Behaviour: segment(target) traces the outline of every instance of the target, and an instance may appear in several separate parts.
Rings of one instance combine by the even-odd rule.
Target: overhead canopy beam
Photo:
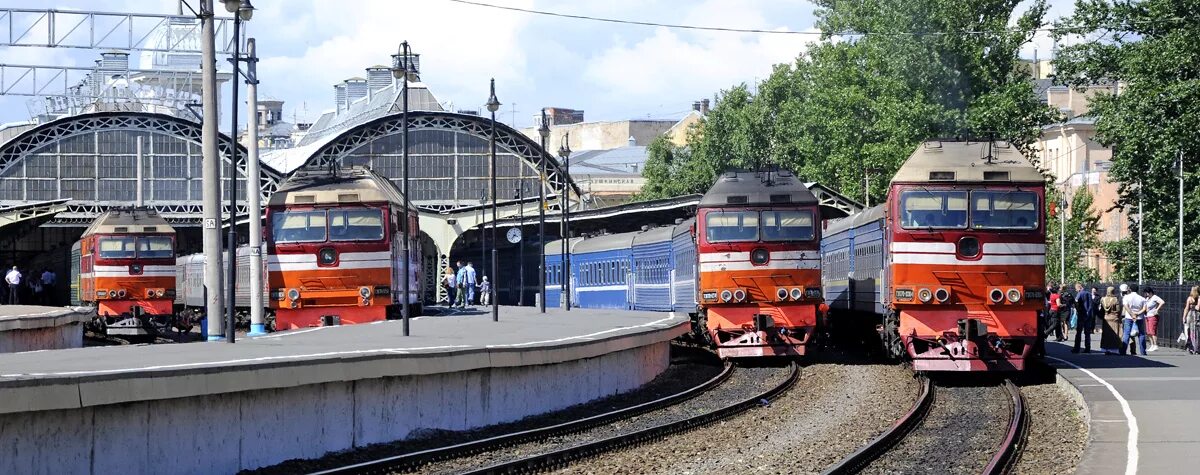
[[[183,53],[200,53],[200,43],[184,41],[191,36],[198,36],[200,22],[195,16],[91,11],[67,11],[51,9],[28,9],[0,8],[0,46],[19,47],[96,49],[109,49]],[[232,17],[215,17],[216,54],[230,54],[233,50]],[[178,38],[171,38],[164,44],[147,44],[157,30],[170,26],[182,27]]]

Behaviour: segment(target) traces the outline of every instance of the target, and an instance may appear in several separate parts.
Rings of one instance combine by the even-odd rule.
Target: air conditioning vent
[[[744,195],[733,195],[727,197],[727,204],[748,204],[748,196]]]
[[[308,203],[315,203],[315,195],[296,195],[294,202],[299,204]]]
[[[789,194],[771,194],[768,200],[772,203],[786,203],[790,201],[791,195]]]
[[[143,232],[157,232],[157,227],[155,226],[147,226],[143,227]]]
[[[984,171],[983,177],[985,181],[1009,181],[1010,176],[1008,171]]]
[[[355,193],[346,193],[338,195],[338,202],[355,202],[360,201],[359,194]]]
[[[952,181],[956,179],[956,174],[952,171],[931,171],[929,174],[929,179],[932,181]]]
[[[114,232],[119,233],[125,233],[129,232],[129,228],[124,226],[114,227]]]

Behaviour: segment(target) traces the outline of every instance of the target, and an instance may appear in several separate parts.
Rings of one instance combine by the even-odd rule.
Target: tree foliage
[[[1072,86],[1119,81],[1119,94],[1101,94],[1092,99],[1090,114],[1096,117],[1097,140],[1115,151],[1109,179],[1120,183],[1121,197],[1119,205],[1134,214],[1140,193],[1144,211],[1145,280],[1170,279],[1177,275],[1178,244],[1176,227],[1179,213],[1177,159],[1182,154],[1187,172],[1184,214],[1186,263],[1184,270],[1186,279],[1200,279],[1200,268],[1194,264],[1200,253],[1200,221],[1200,178],[1195,171],[1200,159],[1200,50],[1200,3],[1193,0],[1078,0],[1074,14],[1055,25],[1058,38],[1081,37],[1087,40],[1061,49],[1054,62],[1059,81]],[[1136,220],[1131,220],[1131,238],[1108,246],[1119,279],[1137,278]]]
[[[1038,102],[1027,73],[1018,64],[1017,50],[1031,39],[1030,31],[1040,25],[1047,7],[1040,0],[1016,18],[1017,29],[1009,28],[1018,0],[926,0],[863,2],[817,0],[819,27],[827,35],[789,65],[778,65],[753,93],[744,84],[722,92],[714,108],[690,137],[686,148],[652,148],[645,175],[648,185],[640,197],[647,199],[705,191],[721,171],[730,168],[783,167],[860,200],[864,197],[864,179],[869,173],[871,202],[877,202],[886,194],[886,183],[921,140],[943,137],[982,137],[993,135],[1025,148],[1036,140],[1041,126],[1055,120],[1055,112]]]
[[[1057,209],[1056,203],[1061,199],[1061,194],[1055,188],[1048,188],[1047,197],[1047,230],[1046,271],[1051,280],[1058,282],[1095,282],[1099,280],[1098,269],[1088,266],[1084,258],[1088,250],[1100,249],[1099,230],[1100,219],[1098,210],[1093,209],[1094,197],[1085,186],[1072,195],[1068,209]],[[1067,256],[1064,267],[1062,259],[1063,255]]]

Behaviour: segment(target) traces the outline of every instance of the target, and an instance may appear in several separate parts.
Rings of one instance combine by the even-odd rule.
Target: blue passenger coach
[[[564,261],[562,257],[563,241],[561,238],[547,243],[544,248],[545,252],[546,290],[547,297],[546,304],[547,307],[562,307],[562,293],[564,282],[564,276],[569,275],[563,271]],[[568,246],[573,247],[580,242],[583,238],[573,238],[568,242]]]
[[[632,266],[632,242],[637,233],[623,233],[595,237],[584,239],[574,246],[571,252],[571,270],[575,284],[571,287],[573,300],[579,308],[627,309],[632,308],[632,294],[630,290]]]
[[[671,249],[673,269],[671,278],[672,286],[672,306],[674,311],[687,314],[697,313],[697,298],[696,283],[697,259],[695,239],[692,230],[695,220],[693,218],[675,225],[672,232]]]
[[[632,308],[636,310],[661,311],[672,311],[671,272],[674,266],[672,256],[672,237],[673,225],[648,229],[634,235],[632,246],[632,257],[634,268],[633,279],[634,277]]]
[[[852,216],[829,221],[821,239],[822,271],[822,281],[827,303],[834,312],[885,314],[883,291],[887,277],[884,263],[886,247],[884,228],[884,205],[879,205]]]

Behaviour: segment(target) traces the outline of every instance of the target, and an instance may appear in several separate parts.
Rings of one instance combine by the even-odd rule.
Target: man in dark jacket
[[[1080,338],[1082,333],[1085,344],[1084,353],[1090,353],[1091,337],[1094,329],[1095,321],[1093,312],[1095,308],[1092,294],[1084,289],[1084,286],[1080,283],[1075,283],[1075,289],[1076,295],[1074,300],[1074,304],[1076,312],[1076,318],[1075,339],[1072,353],[1078,353],[1080,350]]]

